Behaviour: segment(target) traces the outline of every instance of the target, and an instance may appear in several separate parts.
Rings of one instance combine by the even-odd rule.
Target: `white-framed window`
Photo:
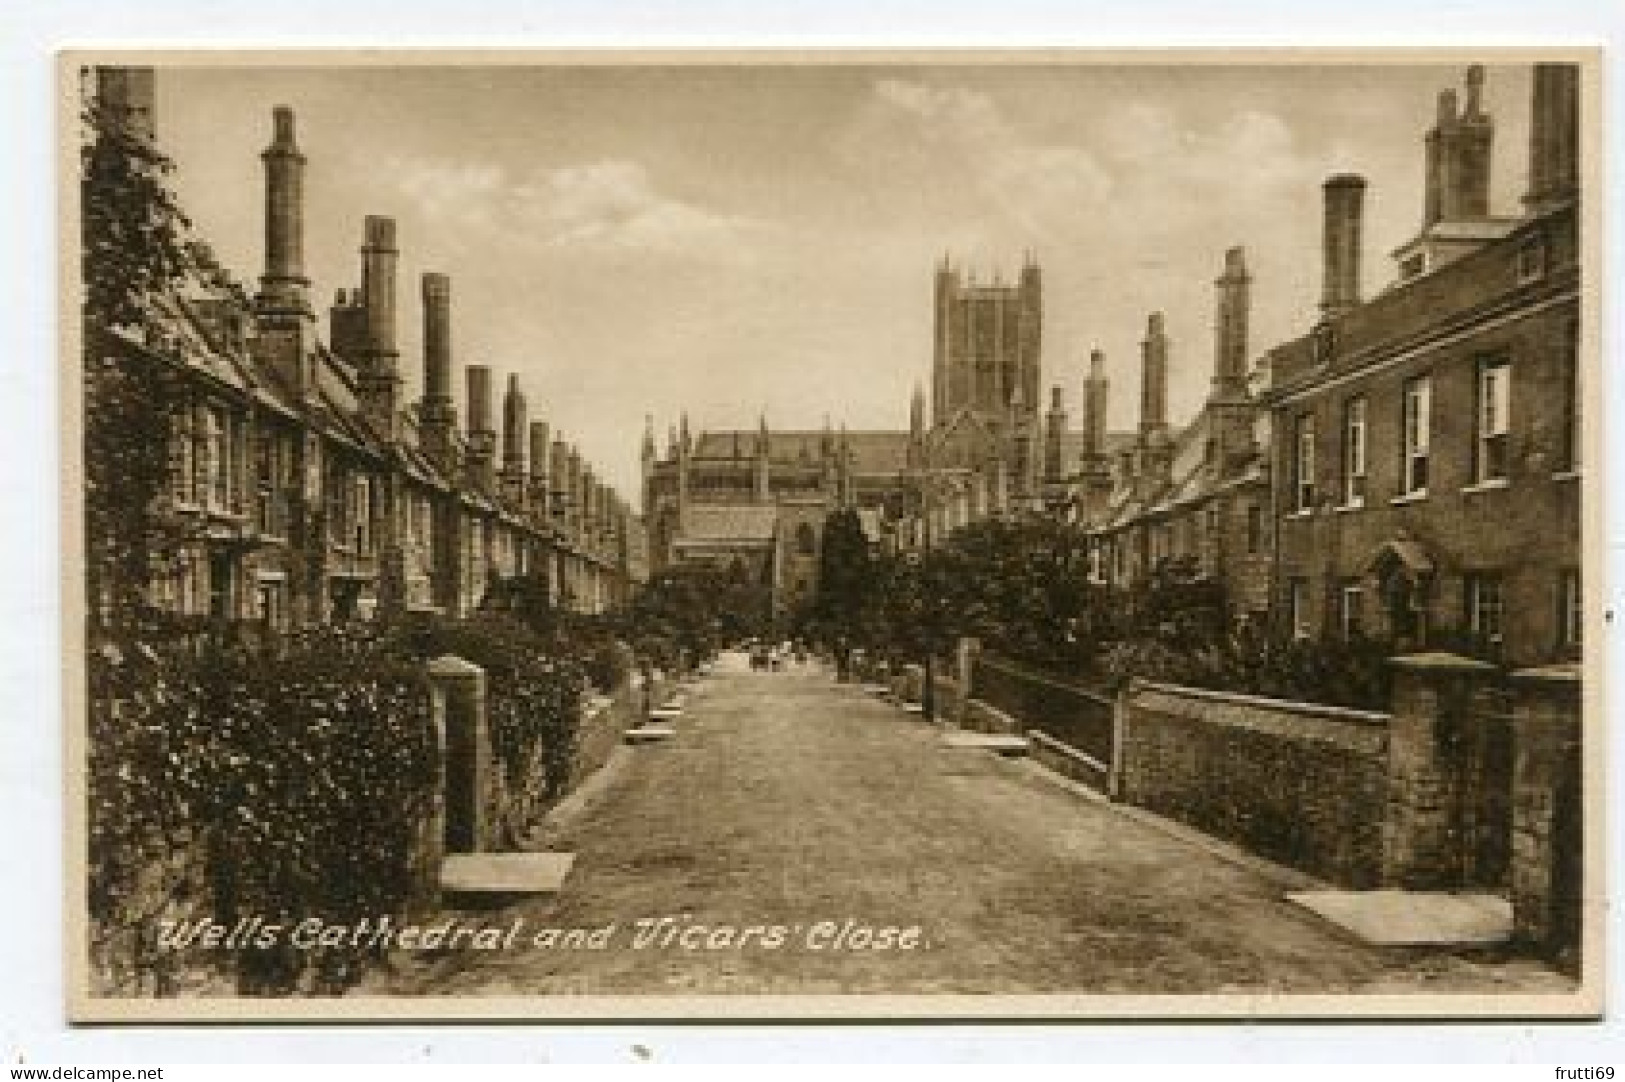
[[[1298,417],[1295,426],[1294,449],[1294,509],[1300,512],[1306,512],[1313,509],[1315,501],[1315,429],[1313,414],[1305,414]]]
[[[206,408],[204,415],[204,426],[206,446],[205,486],[204,491],[210,510],[225,511],[230,509],[230,437],[228,420],[223,410],[213,406]]]
[[[1343,475],[1343,505],[1349,507],[1363,507],[1366,488],[1367,460],[1367,403],[1364,396],[1348,399],[1344,404]]]
[[[1428,486],[1431,418],[1431,379],[1425,375],[1405,381],[1402,399],[1402,426],[1401,495],[1425,495]]]
[[[1347,582],[1342,585],[1339,597],[1339,624],[1342,637],[1345,641],[1352,640],[1363,634],[1363,607],[1364,589],[1356,582]]]
[[[354,504],[352,516],[355,547],[358,553],[369,553],[372,548],[372,485],[371,478],[365,475],[359,475],[355,478],[353,493]]]
[[[189,505],[195,503],[194,474],[194,459],[195,449],[193,432],[195,419],[190,405],[183,405],[170,415],[170,439],[169,455],[172,498],[176,504]]]
[[[1504,640],[1505,602],[1503,580],[1497,572],[1478,572],[1466,576],[1466,607],[1468,630],[1488,646],[1498,648]]]
[[[1509,423],[1511,403],[1511,365],[1505,357],[1482,358],[1478,363],[1475,432],[1475,456],[1474,467],[1475,481],[1482,482],[1506,479],[1508,472]]]
[[[1581,647],[1583,640],[1583,614],[1584,610],[1580,571],[1575,567],[1560,571],[1558,586],[1558,646],[1565,651],[1575,651]]]

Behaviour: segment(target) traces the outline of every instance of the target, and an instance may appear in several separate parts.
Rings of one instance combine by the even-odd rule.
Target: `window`
[[[1469,631],[1486,645],[1497,650],[1503,641],[1505,608],[1503,585],[1500,575],[1493,573],[1477,573],[1466,576],[1466,611]]]
[[[1295,453],[1293,476],[1294,484],[1294,509],[1300,512],[1313,511],[1315,496],[1314,476],[1315,472],[1315,445],[1314,416],[1306,414],[1299,417],[1296,422],[1294,443]]]
[[[1288,609],[1288,619],[1291,635],[1297,639],[1305,639],[1311,636],[1311,630],[1308,597],[1308,582],[1303,579],[1292,579],[1289,584]]]
[[[354,490],[354,507],[352,520],[353,524],[355,547],[358,553],[369,553],[372,548],[372,487],[370,477],[359,476],[355,479]]]
[[[194,502],[193,491],[193,416],[189,406],[183,406],[171,415],[171,436],[169,462],[173,500],[178,504],[190,504]]]
[[[1256,503],[1249,503],[1246,508],[1246,544],[1248,553],[1255,555],[1261,551],[1263,542],[1263,533],[1262,508]]]
[[[230,438],[227,419],[223,411],[212,407],[205,410],[206,454],[206,473],[207,481],[205,490],[209,507],[214,510],[228,510],[230,505]]]
[[[1404,386],[1402,408],[1402,450],[1401,473],[1402,495],[1425,495],[1428,484],[1431,411],[1431,380],[1425,376],[1408,380]]]
[[[1583,599],[1579,569],[1565,569],[1560,574],[1558,587],[1558,647],[1566,653],[1578,651],[1583,641]]]
[[[1360,637],[1363,633],[1363,615],[1362,611],[1363,589],[1357,582],[1346,582],[1341,588],[1339,600],[1339,623],[1342,637],[1346,642]]]
[[[1366,453],[1367,443],[1366,398],[1356,397],[1346,401],[1344,408],[1343,477],[1343,504],[1347,507],[1363,507],[1366,485]]]
[[[1480,483],[1507,479],[1508,460],[1511,366],[1505,358],[1486,358],[1479,360],[1477,378],[1475,457],[1475,481]]]

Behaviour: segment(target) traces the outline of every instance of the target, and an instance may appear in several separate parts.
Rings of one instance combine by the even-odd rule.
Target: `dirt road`
[[[934,728],[815,669],[754,673],[735,665],[718,672],[692,700],[675,740],[623,750],[542,841],[548,849],[574,851],[578,861],[561,895],[467,916],[491,924],[522,923],[513,950],[452,952],[407,966],[374,992],[445,994],[1109,992],[1562,990],[1567,984],[1531,962],[1369,948],[1282,900],[1282,882],[1063,788],[1031,763],[943,747]]]

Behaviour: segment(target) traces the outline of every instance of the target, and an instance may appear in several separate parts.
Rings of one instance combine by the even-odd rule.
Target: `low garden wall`
[[[1389,715],[1137,681],[1125,694],[1118,719],[1117,796],[1319,877],[1352,888],[1375,887],[1382,877],[1390,719]]]

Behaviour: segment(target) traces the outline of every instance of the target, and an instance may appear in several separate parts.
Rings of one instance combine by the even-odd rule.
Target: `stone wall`
[[[1382,867],[1389,717],[1385,715],[1137,681],[1120,704],[1117,797],[1237,843],[1261,855],[1338,884],[1358,888],[1377,885]]]
[[[1517,673],[1518,701],[1515,724],[1511,890],[1515,939],[1571,970],[1577,970],[1585,895],[1581,736],[1581,683],[1575,668],[1548,668]]]

